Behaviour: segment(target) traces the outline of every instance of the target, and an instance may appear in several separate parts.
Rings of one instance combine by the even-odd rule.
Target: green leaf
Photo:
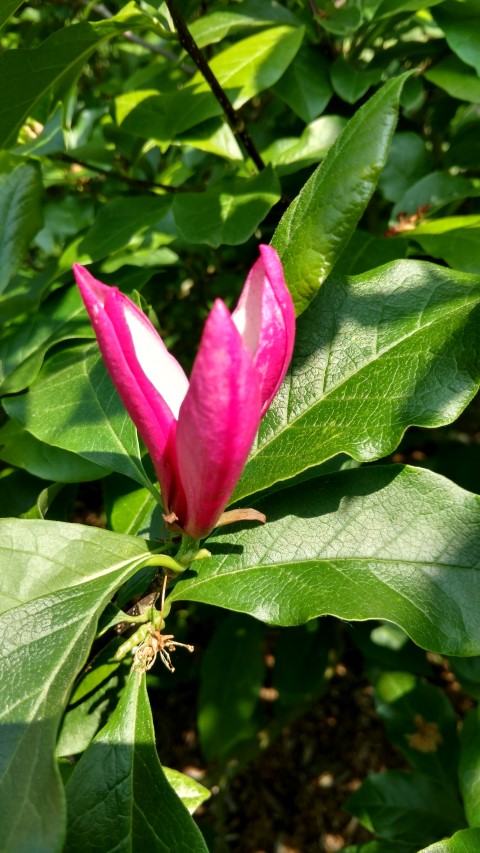
[[[0,9],[0,29],[14,13],[22,4],[24,0],[3,0],[2,5]]]
[[[87,316],[77,288],[71,287],[56,293],[43,304],[42,308],[33,315],[9,327],[0,342],[0,393],[5,394],[18,392],[25,389],[36,378],[48,349],[61,341],[74,338],[93,338],[94,332]]]
[[[463,723],[461,734],[461,746],[459,772],[460,789],[462,794],[466,814],[469,825],[473,827],[480,827],[480,725],[479,708],[477,707],[468,713]]]
[[[98,347],[96,343],[88,346],[71,347],[63,350],[47,360],[36,382],[26,394],[3,400],[5,411],[35,437],[41,441],[77,454],[92,462],[130,477],[151,490],[153,486],[145,473],[141,460],[136,430],[121,402],[98,353]]]
[[[330,75],[333,88],[337,95],[350,104],[356,103],[368,90],[372,86],[377,84],[380,80],[382,76],[382,69],[377,67],[373,68],[366,67],[362,69],[357,68],[342,57],[338,57],[332,64],[330,68]]]
[[[221,245],[238,245],[247,241],[272,207],[280,199],[281,193],[279,181],[272,169],[268,168],[249,179],[239,179],[224,181],[201,193],[183,193],[174,197],[173,211],[178,229],[183,237],[191,243],[203,243],[217,248]]]
[[[418,853],[478,853],[480,842],[480,829],[466,829],[455,833],[450,839],[443,840],[431,845],[423,849]]]
[[[281,78],[274,86],[274,90],[302,120],[308,123],[317,118],[325,109],[332,95],[332,89],[329,77],[327,59],[316,49],[307,45],[301,47],[295,58]]]
[[[436,22],[444,31],[448,44],[461,60],[473,66],[480,76],[480,10],[477,0],[462,0],[462,2],[443,2],[440,7],[436,8],[433,14]]]
[[[323,116],[307,125],[299,138],[278,138],[261,153],[265,162],[273,164],[278,175],[289,174],[317,163],[323,159],[345,126],[346,120],[339,116]]]
[[[292,25],[297,25],[298,21],[290,10],[281,6],[274,0],[242,0],[241,6],[216,10],[206,14],[189,24],[189,30],[200,48],[207,45],[220,42],[228,36],[243,30],[264,27],[280,21]]]
[[[378,7],[375,14],[375,21],[405,12],[415,12],[420,10],[429,8],[445,1],[443,0],[384,0]]]
[[[303,36],[303,28],[282,25],[270,28],[246,38],[225,49],[208,63],[236,110],[262,91],[271,87],[281,77],[299,49]],[[209,85],[201,73],[197,72],[194,76],[182,89],[160,95],[154,90],[145,90],[129,92],[116,98],[116,118],[122,129],[137,136],[168,142],[178,134],[209,118],[222,114],[222,108],[212,93]]]
[[[430,160],[423,139],[415,133],[408,131],[394,134],[385,167],[379,179],[379,188],[385,198],[390,201],[398,201],[413,183],[420,179],[431,167]]]
[[[24,471],[8,468],[4,468],[0,472],[0,517],[9,517],[22,515],[30,510],[35,506],[38,494],[46,486],[45,481],[32,476]]]
[[[203,659],[201,680],[198,704],[198,728],[202,750],[208,759],[221,758],[231,753],[233,746],[255,734],[252,717],[259,700],[259,692],[263,682],[264,670],[261,645],[265,629],[261,623],[235,614],[226,617],[215,632]]]
[[[384,237],[375,236],[365,231],[357,229],[352,236],[345,250],[336,265],[335,272],[346,275],[360,275],[394,260],[404,258],[407,252],[408,240],[399,237],[394,240]]]
[[[66,788],[68,811],[67,848],[71,852],[88,850],[109,853],[120,850],[141,853],[148,849],[166,853],[173,850],[183,853],[208,853],[201,834],[182,803],[169,784],[157,756],[152,718],[145,685],[145,679],[132,672],[115,712],[84,754],[69,779]],[[92,834],[92,824],[95,820],[95,830]]]
[[[144,488],[134,485],[131,480],[114,473],[104,482],[104,496],[108,527],[115,532],[142,536],[151,540],[169,538],[170,534],[163,519],[160,506],[154,499],[150,491]]]
[[[342,451],[361,461],[370,461],[394,451],[408,425],[437,426],[454,421],[476,392],[480,376],[480,351],[477,332],[480,278],[415,261],[399,261],[362,275],[350,278],[331,275],[297,325],[296,345],[290,372],[261,424],[257,440],[234,495],[237,500],[297,474]]]
[[[34,437],[14,421],[9,421],[0,430],[0,459],[13,465],[23,469],[31,474],[44,480],[53,480],[64,483],[73,483],[94,480],[104,477],[108,473],[107,469],[75,454],[40,441]]]
[[[375,684],[376,703],[377,711],[386,728],[388,739],[400,749],[413,768],[434,777],[442,782],[446,788],[456,789],[456,771],[458,760],[457,718],[452,706],[444,694],[436,688],[407,672],[387,672],[381,674]]]
[[[160,228],[160,224],[170,210],[171,204],[171,199],[167,197],[139,196],[129,196],[111,199],[101,207],[93,224],[82,239],[77,248],[76,259],[81,263],[89,263],[98,261],[128,246],[137,235],[141,235],[149,228],[153,227]]]
[[[470,66],[465,64],[455,56],[448,56],[436,65],[429,69],[425,74],[426,79],[443,89],[451,96],[460,100],[475,103],[480,103],[480,79],[472,70]]]
[[[80,71],[82,65],[93,51],[101,42],[138,24],[145,23],[145,19],[138,11],[134,2],[130,2],[111,18],[96,22],[84,22],[64,27],[47,38],[39,47],[31,49],[22,48],[6,51],[0,57],[0,147],[6,148],[15,138],[16,133],[22,123],[30,114],[41,97],[52,87],[59,84],[76,70]]]
[[[30,162],[15,168],[7,175],[0,174],[0,219],[2,226],[0,233],[0,293],[4,292],[10,280],[24,262],[27,250],[34,236],[42,225],[41,201],[42,183],[38,168]],[[0,59],[0,65],[5,53]]]
[[[438,219],[426,220],[408,232],[409,238],[415,239],[430,256],[443,259],[453,268],[472,273],[480,273],[480,214],[473,215],[446,217]]]
[[[372,774],[364,781],[361,787],[347,802],[346,809],[358,818],[363,825],[379,834],[384,840],[401,841],[425,845],[443,835],[449,835],[464,824],[462,809],[450,790],[443,787],[436,779],[420,773],[390,770],[385,772]]]
[[[196,810],[203,802],[211,797],[211,792],[206,788],[187,775],[176,770],[165,767],[162,768],[167,780],[190,814],[193,814]]]
[[[417,853],[417,845],[408,843],[390,841],[374,840],[365,843],[346,847],[342,851],[342,853]]]
[[[478,701],[480,698],[480,656],[468,658],[452,658],[451,665],[453,671],[457,679],[460,683],[463,691]]]
[[[380,173],[385,163],[397,118],[399,99],[406,75],[391,80],[358,111],[329,151],[325,159],[308,181],[282,218],[275,232],[272,242],[282,258],[287,283],[292,294],[298,314],[304,310],[333,267],[349,240],[374,190]]]
[[[95,633],[97,619],[114,590],[152,557],[143,541],[110,533],[99,529],[47,521],[26,521],[11,519],[0,521],[0,575],[2,582],[0,597],[0,631],[2,667],[2,681],[0,685],[0,718],[3,732],[0,780],[0,817],[2,824],[2,843],[9,853],[21,853],[26,850],[60,851],[64,832],[63,790],[54,757],[56,731],[74,679],[84,663]]]
[[[389,465],[340,472],[278,492],[255,505],[267,514],[267,525],[210,537],[206,543],[213,556],[199,562],[191,576],[181,576],[170,596],[171,601],[198,601],[246,613],[272,624],[297,625],[327,613],[347,620],[384,619],[399,625],[420,646],[446,654],[469,655],[480,654],[480,626],[472,602],[478,600],[480,579],[480,499],[426,470]]]
[[[428,206],[428,215],[451,202],[480,195],[480,181],[469,179],[461,175],[455,175],[441,171],[430,173],[408,187],[403,195],[393,208],[391,216],[392,221],[401,214],[411,215]]]
[[[315,19],[320,27],[330,33],[345,37],[351,36],[360,25],[362,20],[362,14],[359,8],[353,4],[345,4],[339,5],[332,0],[328,0],[322,7],[322,14],[316,15]]]

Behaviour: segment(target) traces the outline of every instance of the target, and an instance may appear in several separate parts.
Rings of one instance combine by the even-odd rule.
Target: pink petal
[[[176,426],[176,416],[188,388],[188,380],[179,364],[168,351],[151,323],[134,303],[115,288],[106,286],[94,279],[85,268],[75,264],[74,271],[77,282],[96,334],[102,356],[119,395],[136,426],[151,456],[162,490],[162,496],[168,510],[172,495],[173,483],[178,480],[174,438]],[[182,502],[179,495],[176,503]]]
[[[263,245],[260,248],[260,257],[250,271],[232,318],[252,356],[254,364],[259,374],[262,404],[262,416],[269,407],[283,380],[292,356],[295,332],[295,313],[292,300],[284,280],[282,265],[276,252],[271,246]]]
[[[183,528],[187,534],[195,538],[201,538],[211,531],[227,503],[241,474],[260,422],[261,404],[258,376],[250,355],[232,320],[230,313],[221,300],[216,300],[207,320],[191,376],[190,387],[180,410],[176,438],[179,470],[187,502],[186,520],[181,519]]]

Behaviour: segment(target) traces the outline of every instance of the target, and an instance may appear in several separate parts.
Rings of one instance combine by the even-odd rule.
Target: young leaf
[[[173,850],[183,853],[207,853],[207,848],[201,834],[182,803],[169,784],[157,756],[152,718],[144,678],[132,673],[115,712],[81,758],[66,786],[68,819],[67,834],[67,849],[72,852],[89,850],[105,853],[121,850],[125,853],[143,853],[148,849],[168,853]],[[93,823],[97,829],[92,833]]]
[[[451,422],[457,417],[476,392],[480,378],[480,349],[478,345],[478,305],[480,301],[480,278],[415,261],[399,261],[349,279],[331,275],[297,325],[296,346],[289,374],[261,425],[255,446],[234,495],[237,500],[296,474],[340,452],[346,452],[359,461],[370,461],[394,451],[408,425],[437,426]]]
[[[441,477],[425,470],[389,465],[343,471],[277,493],[255,505],[267,515],[267,525],[221,535],[211,535],[206,544],[213,557],[201,561],[189,575],[181,577],[170,596],[170,601],[198,601],[246,613],[271,624],[297,625],[321,615],[330,614],[347,620],[384,619],[399,625],[419,646],[445,654],[470,655],[480,654],[480,626],[473,603],[480,593],[480,499]]]
[[[100,529],[46,521],[26,521],[11,519],[0,521],[0,575],[2,582],[0,601],[0,656],[2,671],[0,687],[0,721],[3,733],[0,766],[0,817],[2,828],[2,844],[9,853],[20,853],[26,850],[61,851],[64,832],[63,791],[54,756],[57,729],[75,677],[84,663],[93,640],[98,616],[115,589],[150,559],[151,555],[142,540],[112,534]]]
[[[299,314],[305,309],[345,248],[374,190],[386,160],[397,117],[400,94],[408,75],[402,75],[387,82],[355,115],[330,150],[322,163],[310,178],[282,218],[275,232],[272,243],[279,253],[285,270],[286,279]]]

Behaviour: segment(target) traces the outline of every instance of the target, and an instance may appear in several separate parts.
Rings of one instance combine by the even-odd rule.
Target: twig
[[[199,187],[177,187],[130,177],[114,171],[90,164],[82,160],[64,153],[60,153],[52,156],[52,159],[59,159],[67,163],[80,166],[88,170],[123,182],[130,186],[145,189],[152,191],[156,189],[160,189],[170,193],[200,192],[203,189]]]
[[[219,103],[233,132],[255,164],[259,171],[265,169],[265,164],[252,139],[246,128],[242,118],[238,112],[233,106],[188,29],[178,7],[176,0],[165,0],[165,2],[177,31],[180,43],[190,56],[208,83],[213,94]]]

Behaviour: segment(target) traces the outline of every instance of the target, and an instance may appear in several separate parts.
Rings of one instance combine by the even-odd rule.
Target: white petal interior
[[[189,382],[182,368],[178,362],[168,351],[158,334],[148,324],[132,312],[125,310],[125,318],[131,334],[136,355],[142,370],[167,404],[175,417],[178,418],[179,410],[189,386]]]

